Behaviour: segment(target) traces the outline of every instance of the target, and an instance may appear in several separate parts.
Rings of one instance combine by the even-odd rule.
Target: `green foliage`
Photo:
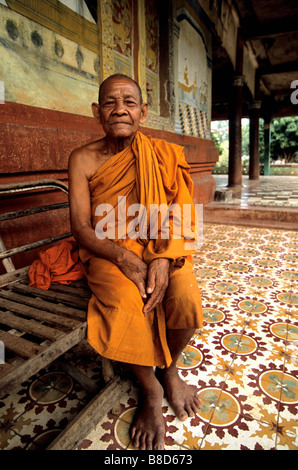
[[[219,150],[219,161],[216,166],[224,166],[228,165],[229,140],[228,133],[228,121],[217,121],[214,128],[213,128],[211,133],[212,139],[215,143],[216,146]]]
[[[272,160],[280,160],[285,163],[298,162],[298,117],[286,117],[284,118],[274,119],[271,124],[271,146],[270,148]],[[219,161],[216,166],[215,171],[228,167],[229,155],[229,136],[228,121],[218,121],[212,125],[212,138],[219,149]],[[248,119],[242,119],[242,161],[244,167],[249,164],[249,126],[250,124]],[[260,119],[259,136],[259,146],[260,164],[264,163],[264,124],[263,119]]]
[[[285,118],[274,119],[271,124],[271,143],[270,147],[271,153],[271,158],[274,160],[281,160],[285,162],[285,163],[296,162],[298,163],[298,117],[283,117]]]

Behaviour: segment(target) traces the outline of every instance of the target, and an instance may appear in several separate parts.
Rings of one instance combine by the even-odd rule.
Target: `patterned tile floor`
[[[298,177],[294,176],[261,176],[258,182],[249,180],[247,176],[243,176],[242,185],[242,189],[234,192],[232,199],[227,202],[230,204],[239,204],[243,206],[262,206],[289,207],[298,208]],[[228,178],[226,175],[214,175],[218,189],[227,186]]]
[[[179,372],[187,382],[196,386],[203,405],[197,416],[183,423],[178,421],[164,399],[163,407],[167,433],[166,450],[186,450],[190,449],[207,450],[259,450],[298,450],[298,264],[298,232],[222,225],[206,224],[204,228],[204,244],[194,257],[194,267],[202,294],[204,311],[204,328],[195,334],[179,359]],[[0,401],[0,449],[43,449],[78,412],[90,397],[86,391],[65,373],[52,367],[22,384],[15,392]],[[78,446],[79,450],[119,450],[132,449],[129,437],[129,428],[137,403],[137,389],[135,388],[122,398],[117,413],[109,413]],[[100,365],[97,357],[83,345],[77,353],[81,366],[88,369],[91,378],[100,378]]]

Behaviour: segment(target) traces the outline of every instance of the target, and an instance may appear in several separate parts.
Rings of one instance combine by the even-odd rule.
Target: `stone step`
[[[272,207],[256,206],[258,205],[244,207],[240,205],[216,202],[212,202],[204,206],[204,210],[203,215],[205,224],[206,223],[231,224],[281,229],[290,230],[298,230],[298,208],[286,207]]]

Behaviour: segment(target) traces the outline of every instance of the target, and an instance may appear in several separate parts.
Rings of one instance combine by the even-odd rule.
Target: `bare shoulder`
[[[69,157],[69,161],[76,163],[82,162],[82,161],[94,158],[100,154],[101,144],[101,140],[91,142],[73,150],[70,155]]]
[[[103,139],[102,139],[87,144],[72,151],[69,157],[68,167],[70,172],[79,173],[82,177],[83,173],[87,178],[89,180],[101,165],[106,159],[104,152],[104,148]]]

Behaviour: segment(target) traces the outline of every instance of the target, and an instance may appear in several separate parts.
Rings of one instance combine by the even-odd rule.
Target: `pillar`
[[[100,70],[100,81],[104,80],[114,73],[114,57],[113,46],[114,42],[112,16],[112,8],[109,0],[103,0],[97,2],[98,22],[99,46]]]
[[[271,132],[270,131],[271,123],[271,119],[268,115],[264,120],[264,175],[266,176],[270,174],[270,136]]]
[[[259,157],[259,123],[260,115],[261,101],[253,101],[249,107],[249,116],[250,120],[249,135],[249,150],[250,154],[249,161],[249,179],[254,180],[259,179],[260,172]]]
[[[137,4],[138,20],[138,38],[137,45],[135,42],[134,47],[138,47],[138,58],[137,62],[138,66],[138,75],[137,80],[141,89],[144,102],[147,102],[147,97],[146,74],[146,27],[145,4],[145,0],[138,0]]]
[[[244,78],[242,74],[243,68],[243,43],[238,32],[236,59],[235,75],[233,80],[230,100],[229,109],[229,165],[228,186],[237,186],[242,184],[242,137],[241,124],[242,114],[243,92]]]

